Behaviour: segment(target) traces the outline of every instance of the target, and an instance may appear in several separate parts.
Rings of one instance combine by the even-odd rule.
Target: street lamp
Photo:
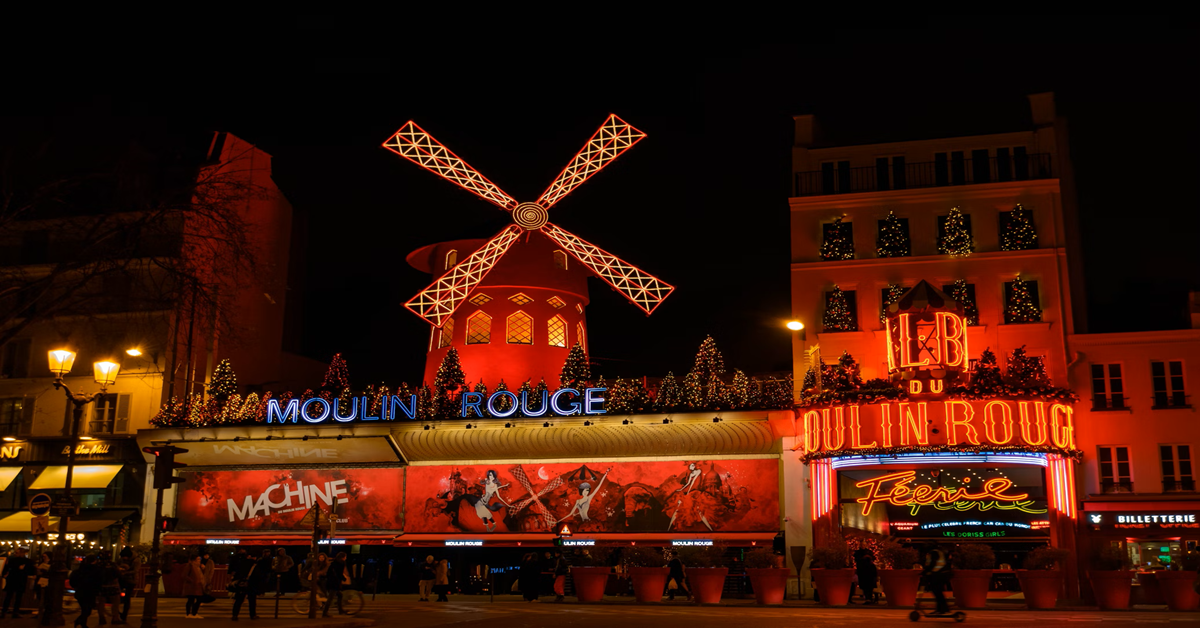
[[[115,383],[120,367],[115,361],[107,360],[98,361],[93,364],[95,381],[100,385],[100,391],[88,394],[72,392],[63,379],[71,371],[77,354],[69,349],[56,349],[48,352],[49,369],[55,377],[54,388],[64,390],[68,400],[73,406],[73,411],[68,452],[67,469],[63,493],[64,501],[74,502],[71,495],[74,462],[79,440],[79,427],[85,406],[105,394],[107,387]],[[67,536],[71,511],[67,509],[59,512],[58,542],[54,549],[54,559],[51,566],[48,589],[41,624],[51,626],[61,626],[65,624],[63,617],[63,599],[66,577],[69,569]]]

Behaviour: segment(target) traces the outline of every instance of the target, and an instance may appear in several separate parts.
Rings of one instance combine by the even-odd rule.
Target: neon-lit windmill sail
[[[613,113],[607,119],[539,198],[537,203],[547,209],[646,136],[646,135],[622,120]]]
[[[453,183],[493,203],[506,210],[511,210],[517,205],[516,201],[501,190],[497,186],[436,140],[413,122],[409,121],[382,145],[401,156],[439,175]]]
[[[592,244],[585,241],[551,223],[546,223],[541,231],[602,279],[649,315],[675,288]]]
[[[471,293],[503,255],[520,236],[522,229],[516,225],[510,225],[469,256],[406,303],[405,307],[440,328],[459,306]]]

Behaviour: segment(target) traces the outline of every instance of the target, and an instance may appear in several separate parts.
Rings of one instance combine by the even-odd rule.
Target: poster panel
[[[406,533],[542,533],[554,531],[560,522],[569,523],[574,533],[712,532],[775,532],[779,528],[778,465],[777,459],[640,462],[608,462],[501,465],[416,466],[407,468]]]
[[[314,504],[326,512],[336,503],[339,530],[398,530],[402,529],[403,468],[364,469],[210,471],[181,473],[186,482],[179,487],[176,509],[179,530],[221,531],[226,530],[299,530],[299,522]]]
[[[177,454],[176,460],[192,466],[313,464],[317,465],[332,464],[388,463],[401,461],[385,436],[337,440],[330,438],[306,441],[292,440],[278,440],[274,441],[256,440],[205,442],[189,442],[185,453]]]

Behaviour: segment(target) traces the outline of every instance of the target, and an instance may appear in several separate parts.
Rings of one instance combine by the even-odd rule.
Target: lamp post
[[[68,458],[63,497],[73,502],[71,494],[74,462],[79,441],[79,427],[85,406],[105,394],[107,387],[115,382],[120,366],[116,361],[105,360],[94,362],[94,380],[101,386],[100,391],[91,394],[73,393],[63,379],[70,372],[76,357],[76,353],[66,349],[48,351],[49,370],[55,375],[54,388],[64,390],[68,400],[73,406],[72,422],[69,437]],[[47,594],[40,624],[48,626],[61,626],[65,624],[63,616],[63,599],[66,579],[69,569],[69,563],[67,534],[71,512],[59,512],[58,541],[54,548]]]

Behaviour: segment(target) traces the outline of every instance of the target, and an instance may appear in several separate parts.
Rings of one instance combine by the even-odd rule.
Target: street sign
[[[44,493],[40,493],[31,498],[29,504],[29,509],[32,515],[36,517],[48,514],[51,508],[52,501],[50,496]]]
[[[319,507],[313,506],[301,520],[298,525],[305,528],[310,528],[315,525],[317,514],[319,511]]]
[[[31,534],[35,536],[39,535],[48,534],[49,530],[49,515],[39,515],[31,518]]]
[[[60,495],[53,499],[52,509],[58,516],[70,516],[78,514],[79,504],[72,496]]]

